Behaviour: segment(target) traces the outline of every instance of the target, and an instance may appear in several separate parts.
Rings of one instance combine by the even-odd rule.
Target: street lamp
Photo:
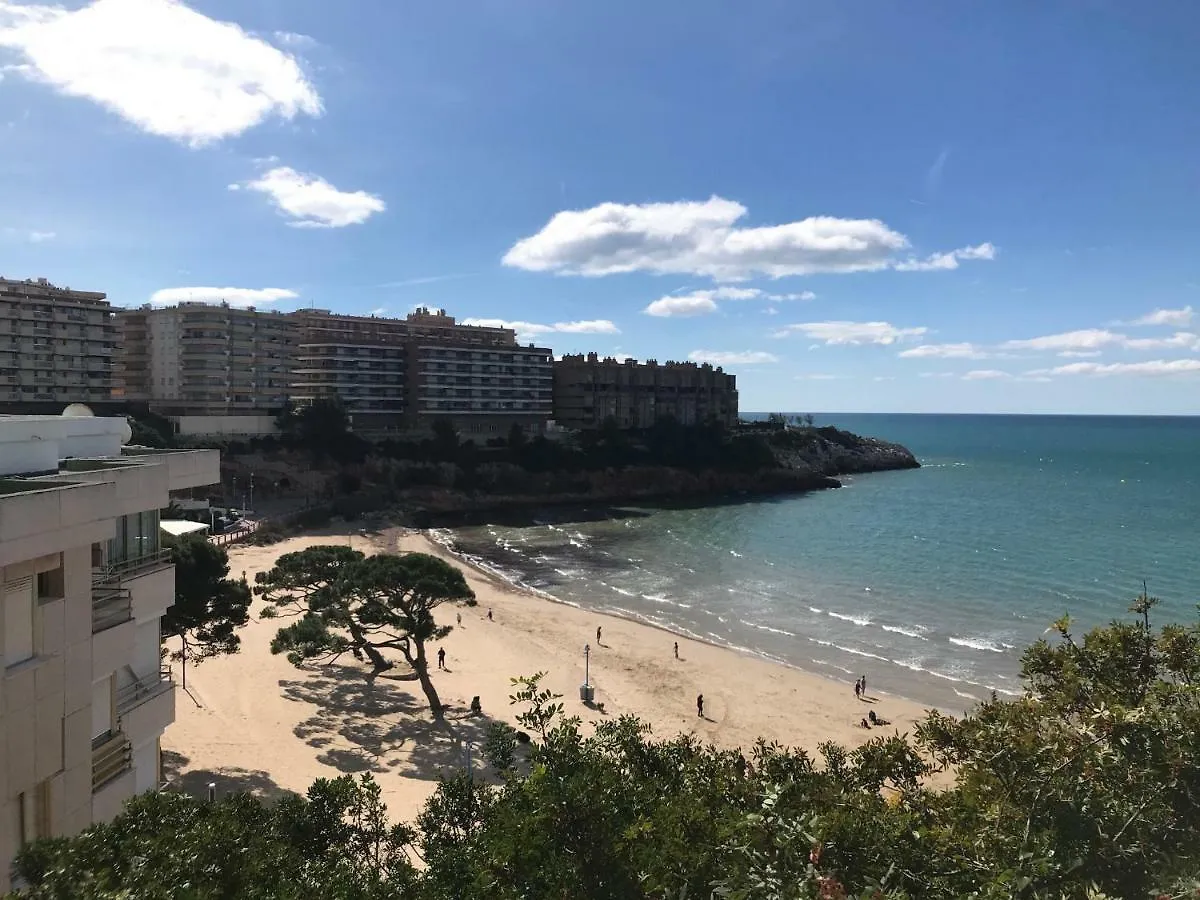
[[[594,694],[594,689],[590,684],[590,644],[585,644],[585,681],[580,687],[580,698],[582,702],[589,703],[593,702]]]

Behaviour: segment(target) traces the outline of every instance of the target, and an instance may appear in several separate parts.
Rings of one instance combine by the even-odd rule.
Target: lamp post
[[[585,687],[589,686],[589,673],[590,651],[590,644],[585,644],[585,680],[584,685]]]

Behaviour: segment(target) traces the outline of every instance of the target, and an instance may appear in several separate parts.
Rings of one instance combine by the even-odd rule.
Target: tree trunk
[[[424,642],[414,638],[413,642],[417,648],[415,658],[409,658],[410,663],[416,673],[429,704],[435,720],[443,719],[444,713],[440,700],[429,674],[425,652]]]
[[[352,622],[347,626],[355,645],[366,655],[373,665],[375,675],[390,668],[394,665],[382,656],[379,650],[366,639],[365,635],[356,623]]]

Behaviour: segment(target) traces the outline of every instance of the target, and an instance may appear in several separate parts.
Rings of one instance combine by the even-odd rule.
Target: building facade
[[[288,314],[215,304],[185,302],[171,307],[127,309],[117,311],[120,339],[118,397],[129,401],[150,403],[157,413],[170,417],[204,418],[224,425],[217,432],[243,428],[252,433],[264,430],[262,420],[269,425],[288,400],[298,337],[296,322]]]
[[[59,287],[41,278],[22,281],[0,279],[0,403],[33,404],[41,403],[106,402],[111,399],[114,386],[114,349],[117,337],[113,312],[104,293],[79,291]]]
[[[169,491],[217,483],[220,475],[217,451],[156,451],[121,446],[130,431],[124,418],[67,418],[52,416],[0,416],[0,569],[3,593],[0,703],[0,893],[9,888],[11,860],[22,846],[40,837],[75,834],[94,822],[111,819],[129,797],[161,785],[159,737],[174,718],[175,700],[170,673],[160,666],[160,618],[174,600],[174,568],[160,543],[158,510],[169,503]]]
[[[551,352],[545,348],[521,347],[510,329],[459,324],[442,310],[419,308],[403,319],[338,315],[324,310],[303,310],[293,313],[301,334],[292,391],[292,402],[303,405],[321,398],[338,399],[347,410],[354,430],[366,434],[426,432],[437,419],[450,419],[465,437],[507,433],[514,423],[533,430],[543,425],[551,410]]]
[[[660,365],[654,359],[641,364],[633,359],[619,360],[591,353],[564,356],[553,364],[553,418],[557,426],[575,429],[596,429],[611,417],[621,428],[648,428],[661,418],[673,418],[682,425],[693,425],[715,420],[727,426],[737,424],[738,402],[735,376],[711,365],[686,362],[669,362]]]

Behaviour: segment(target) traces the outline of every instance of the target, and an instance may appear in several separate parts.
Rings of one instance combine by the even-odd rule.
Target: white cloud
[[[1101,329],[1087,329],[1020,340],[1006,341],[1001,345],[1002,349],[1048,352],[1065,352],[1098,350],[1109,346],[1123,344],[1126,340],[1124,335]]]
[[[9,68],[27,79],[48,85],[63,95],[89,99],[146,132],[199,147],[246,131],[274,114],[289,121],[300,114],[319,116],[322,110],[321,98],[293,57],[231,23],[211,19],[174,0],[97,0],[73,12],[57,6],[16,3],[0,0],[0,47],[17,52],[23,63]]]
[[[1011,378],[1011,374],[1000,370],[971,370],[962,375],[962,380],[999,380]]]
[[[1159,338],[1146,338],[1128,339],[1125,343],[1125,347],[1134,350],[1169,349],[1184,349],[1200,351],[1200,335],[1189,332],[1177,332],[1169,337]]]
[[[1066,350],[1058,353],[1057,356],[1065,358],[1092,358],[1102,355],[1102,351],[1096,350]]]
[[[280,44],[298,49],[305,49],[317,46],[318,42],[312,37],[306,34],[284,31],[275,31],[274,36]]]
[[[1134,326],[1160,326],[1187,327],[1194,320],[1194,313],[1191,305],[1180,309],[1156,309],[1152,312],[1133,320],[1127,324]]]
[[[958,268],[961,260],[994,260],[996,252],[995,247],[989,242],[974,246],[970,246],[946,252],[933,254],[923,260],[912,258],[896,263],[894,267],[897,271],[925,271],[954,270]]]
[[[730,352],[726,351],[696,350],[689,354],[689,360],[696,362],[707,362],[716,365],[749,365],[777,363],[779,359],[773,354],[760,351]]]
[[[277,288],[254,289],[229,287],[224,288],[212,287],[179,287],[158,290],[152,295],[149,302],[156,306],[169,306],[184,302],[227,303],[231,306],[242,307],[273,303],[285,299],[294,299],[299,296],[295,291]]]
[[[585,320],[547,324],[484,318],[467,318],[462,320],[460,324],[486,327],[511,329],[516,332],[519,338],[532,338],[553,333],[588,334],[619,334],[621,330],[610,320]]]
[[[755,276],[779,277],[817,273],[844,273],[881,270],[896,264],[895,254],[910,246],[907,238],[876,219],[845,219],[821,215],[775,226],[735,227],[749,212],[742,204],[713,195],[708,200],[639,204],[604,203],[588,209],[558,211],[539,232],[516,242],[502,258],[505,265],[526,270],[595,276],[634,272],[669,273],[708,276],[718,280],[740,280]],[[982,254],[981,248],[967,248],[971,253]],[[963,259],[986,257],[961,255]]]
[[[915,327],[901,328],[886,322],[868,322],[829,321],[825,322],[800,323],[789,325],[776,332],[774,336],[783,337],[798,334],[823,342],[828,345],[850,345],[873,344],[889,345],[911,338],[919,338],[929,330],[925,327]]]
[[[1026,374],[1033,376],[1062,376],[1066,375],[1107,376],[1133,375],[1138,376],[1161,376],[1182,375],[1200,373],[1200,359],[1179,359],[1170,361],[1158,360],[1134,363],[1118,363],[1104,364],[1093,362],[1079,362],[1048,369],[1033,370]]]
[[[728,286],[723,286],[710,291],[698,291],[693,293],[706,295],[714,299],[743,300],[757,299],[764,295],[763,290],[752,288],[743,288]]]
[[[711,314],[716,312],[718,307],[715,301],[704,291],[678,296],[666,296],[652,302],[643,310],[645,314],[656,317],[693,317]]]
[[[974,343],[963,343],[929,344],[922,345],[900,352],[898,356],[904,358],[932,358],[955,359],[984,359],[990,355]]]
[[[387,307],[378,307],[369,311],[368,315],[372,316],[377,317],[385,315],[387,311]]]
[[[364,223],[373,214],[385,211],[387,205],[380,197],[363,191],[343,192],[318,176],[298,172],[290,167],[278,167],[270,170],[259,178],[241,185],[230,185],[230,189],[244,188],[267,195],[278,209],[293,220],[287,223],[293,227],[314,228],[335,228]]]
[[[40,231],[34,230],[29,233],[28,240],[33,243],[40,243],[52,240],[56,237],[56,233],[52,231]]]

